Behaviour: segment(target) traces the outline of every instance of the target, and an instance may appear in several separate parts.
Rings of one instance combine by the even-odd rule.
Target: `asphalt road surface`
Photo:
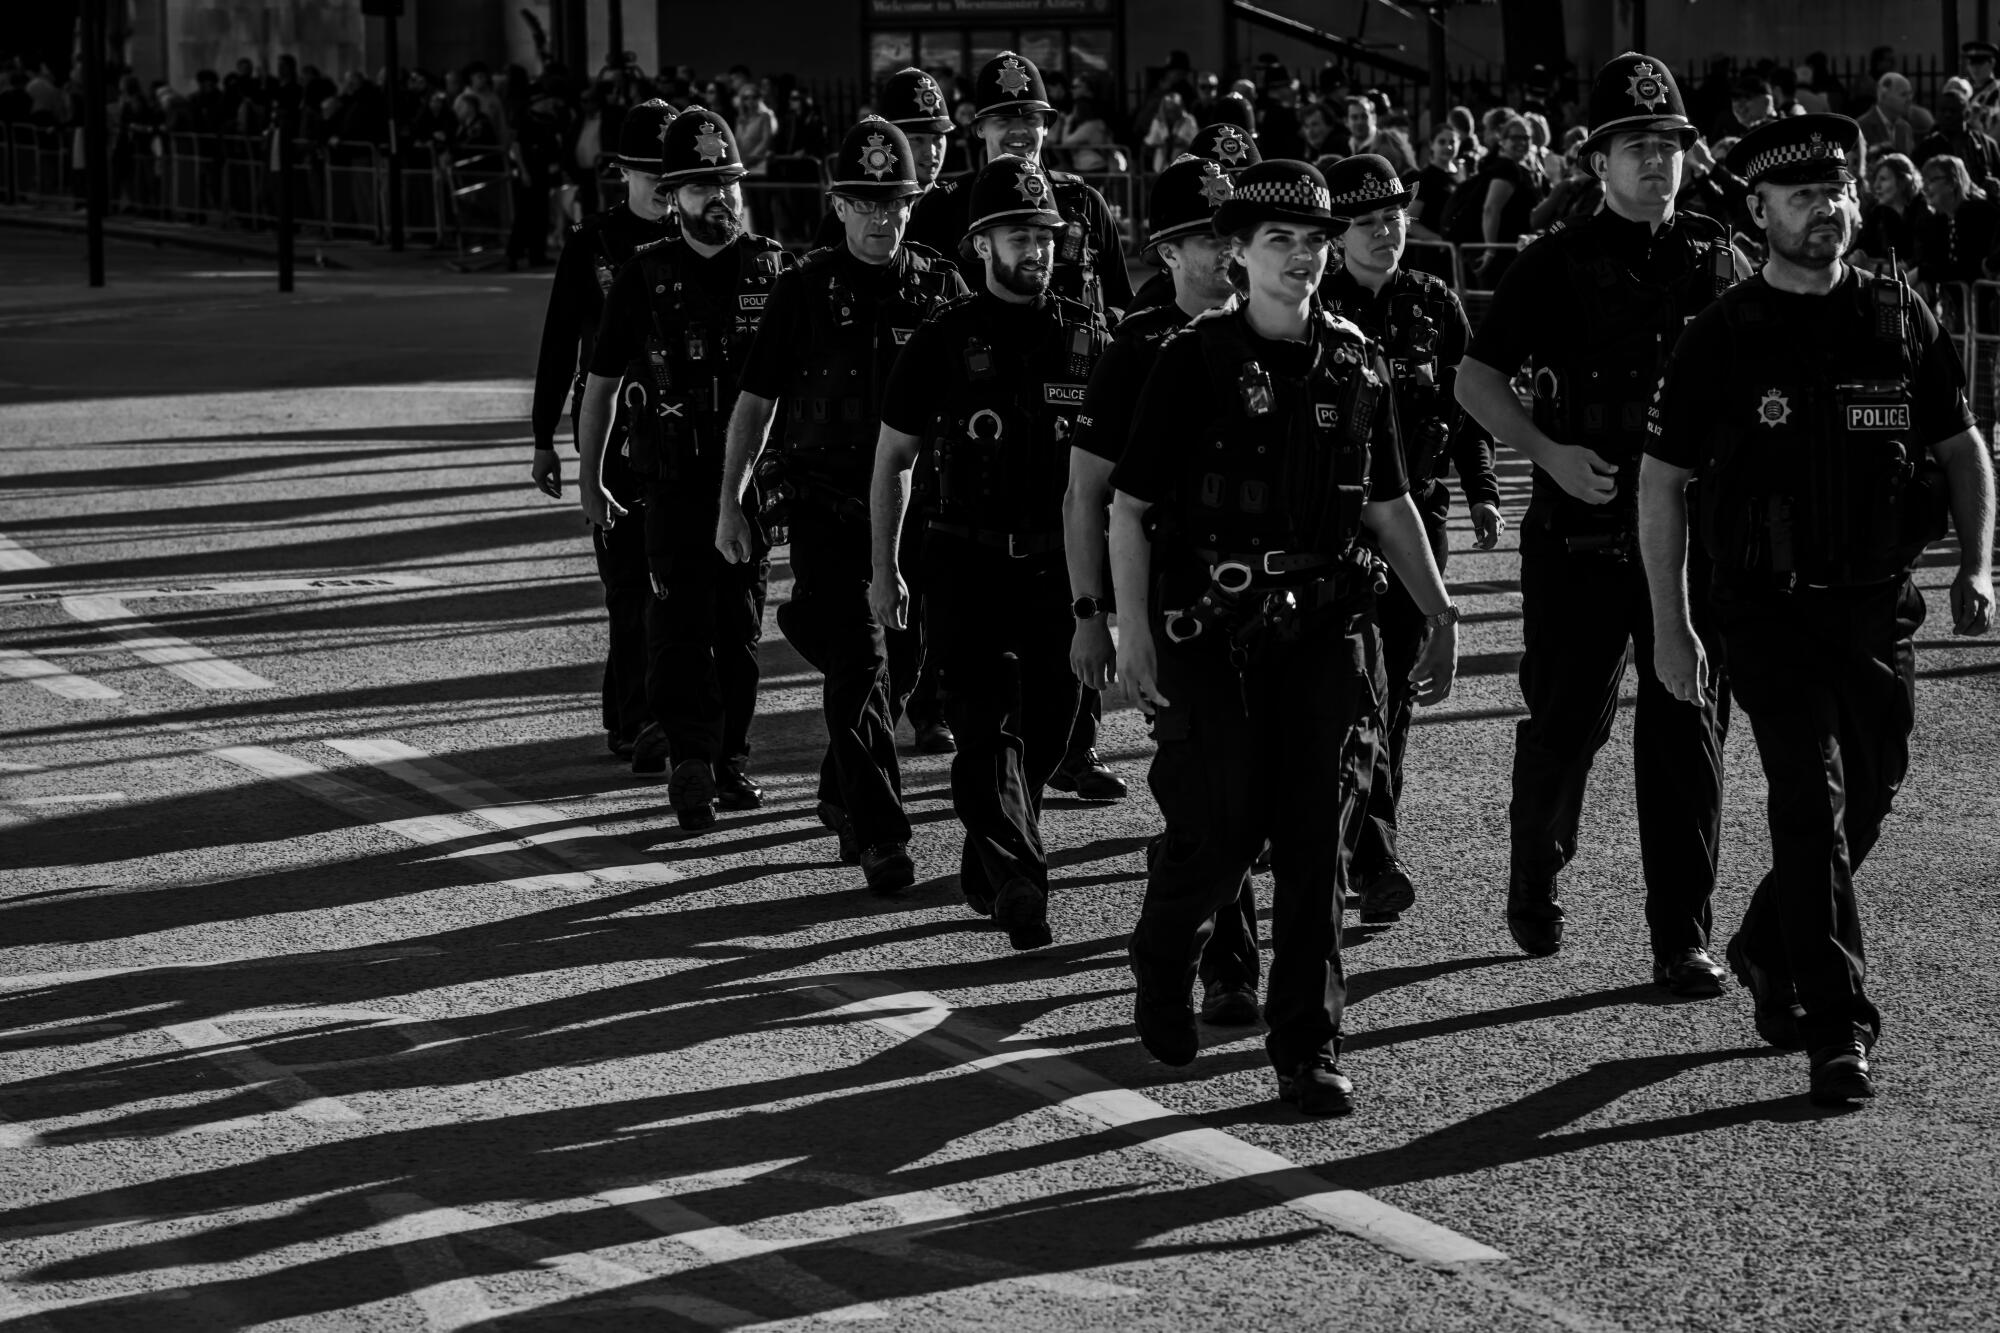
[[[1309,1122],[1276,1102],[1257,1033],[1216,1028],[1185,1075],[1155,1066],[1132,1039],[1124,944],[1142,891],[1140,848],[1156,825],[1141,721],[1122,705],[1107,718],[1105,752],[1135,789],[1120,805],[1051,802],[1055,945],[1024,956],[961,905],[943,759],[906,757],[920,883],[896,899],[870,897],[811,815],[821,736],[817,679],[769,626],[753,762],[769,804],[684,837],[663,790],[608,758],[599,728],[600,594],[571,488],[560,505],[531,489],[526,393],[547,278],[451,274],[424,262],[303,276],[292,298],[244,262],[113,245],[110,288],[87,294],[75,241],[9,230],[0,249],[0,1317],[5,1330],[693,1328],[854,1323],[889,1329],[1963,1329],[1995,1327],[2000,1204],[1996,1101],[1996,640],[1954,640],[1940,623],[1951,556],[1932,553],[1913,774],[1861,883],[1875,993],[1886,1013],[1876,1102],[1844,1115],[1807,1106],[1803,1058],[1759,1045],[1744,993],[1677,1003],[1652,990],[1642,924],[1626,711],[1594,774],[1561,955],[1522,957],[1499,919],[1520,623],[1513,535],[1487,555],[1455,521],[1449,579],[1467,613],[1459,688],[1415,728],[1405,825],[1421,903],[1392,929],[1350,931],[1352,1117]],[[1717,929],[1729,933],[1768,858],[1757,756],[1736,730]],[[1505,467],[1510,520],[1518,520],[1526,473]]]

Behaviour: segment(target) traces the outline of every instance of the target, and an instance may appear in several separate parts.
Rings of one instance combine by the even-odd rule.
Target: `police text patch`
[[[740,308],[747,310],[760,310],[764,308],[768,297],[768,293],[745,293],[740,296]]]
[[[1316,404],[1315,409],[1318,428],[1331,430],[1338,428],[1340,421],[1340,412],[1337,406],[1329,404]]]
[[[1085,401],[1086,386],[1081,384],[1048,383],[1044,387],[1046,405],[1079,406]]]
[[[1911,425],[1909,404],[1904,403],[1888,404],[1848,404],[1847,409],[1847,429],[1851,431],[1882,431],[1909,430]]]

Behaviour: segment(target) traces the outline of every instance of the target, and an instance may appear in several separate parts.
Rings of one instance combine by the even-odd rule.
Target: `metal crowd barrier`
[[[1136,252],[1146,240],[1145,215],[1151,177],[1141,170],[1140,150],[1116,144],[1065,147],[1051,144],[1043,147],[1043,162],[1049,169],[1067,171],[1080,177],[1103,195],[1129,254]]]

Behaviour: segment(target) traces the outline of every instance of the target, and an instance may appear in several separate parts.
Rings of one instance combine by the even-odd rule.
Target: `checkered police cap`
[[[1326,187],[1303,179],[1289,178],[1246,182],[1239,180],[1234,191],[1235,199],[1244,203],[1270,205],[1331,213],[1330,193]]]
[[[1849,152],[1859,148],[1860,125],[1846,116],[1819,113],[1774,120],[1746,134],[1730,154],[1728,168],[1753,186],[1763,180],[1779,184],[1842,183],[1856,179],[1849,166]]]

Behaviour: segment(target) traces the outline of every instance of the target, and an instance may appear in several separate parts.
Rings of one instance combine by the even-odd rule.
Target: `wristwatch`
[[[1109,609],[1103,600],[1091,595],[1083,595],[1075,599],[1072,605],[1073,616],[1080,621],[1087,621],[1102,615]]]
[[[1447,607],[1441,612],[1425,617],[1425,625],[1427,629],[1434,630],[1459,623],[1461,616],[1460,608],[1454,603],[1448,603]]]

